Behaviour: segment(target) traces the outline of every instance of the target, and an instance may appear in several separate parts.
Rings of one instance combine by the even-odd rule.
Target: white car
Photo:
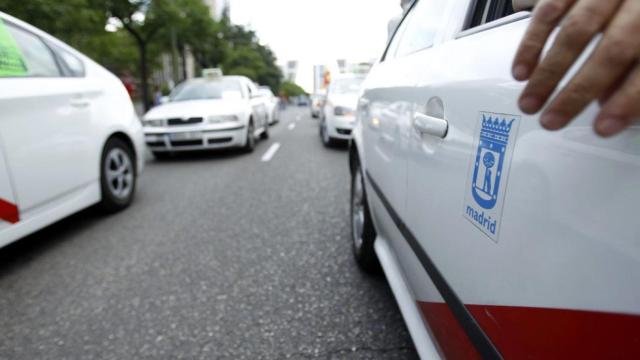
[[[266,101],[267,111],[269,118],[268,124],[270,125],[274,124],[278,122],[280,118],[280,113],[279,104],[280,100],[274,95],[271,89],[267,86],[259,86],[259,95],[263,97]]]
[[[142,172],[144,161],[144,139],[141,125],[128,94],[119,79],[91,60],[58,40],[35,28],[6,14],[0,13],[0,141],[0,248],[84,208],[99,203],[106,211],[116,211],[127,207],[133,199],[137,176]]]
[[[310,107],[311,117],[315,119],[315,118],[319,118],[323,107],[326,96],[327,95],[323,94],[317,93],[318,94],[313,94],[311,97],[311,105]]]
[[[355,114],[362,83],[366,77],[360,75],[344,75],[333,80],[329,86],[322,110],[319,127],[321,140],[325,146],[330,146],[337,140],[350,140],[352,137],[352,132],[355,122]]]
[[[415,0],[380,61],[374,66],[363,87],[350,155],[352,178],[351,214],[353,246],[358,264],[371,271],[380,266],[385,273],[422,359],[640,359],[640,186],[640,125],[610,139],[599,138],[591,128],[599,109],[596,102],[562,131],[550,132],[539,126],[539,116],[523,115],[516,102],[525,85],[512,79],[511,64],[531,18],[523,1],[499,1],[462,0],[456,1]]]
[[[269,120],[266,101],[251,80],[242,76],[222,76],[214,72],[204,77],[186,81],[174,89],[169,98],[169,102],[156,107],[145,114],[143,121],[146,144],[157,158],[162,158],[174,152],[239,147],[253,152],[258,135],[265,140],[269,135]]]

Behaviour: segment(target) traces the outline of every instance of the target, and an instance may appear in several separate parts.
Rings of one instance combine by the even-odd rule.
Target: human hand
[[[512,71],[515,78],[521,81],[529,80],[519,100],[519,105],[523,112],[533,114],[541,110],[570,68],[596,35],[603,32],[603,37],[587,60],[569,82],[547,106],[540,118],[542,126],[551,130],[561,129],[595,100],[600,100],[601,108],[594,125],[596,132],[602,136],[612,136],[619,133],[632,124],[640,115],[640,0],[540,0],[533,13],[531,22],[515,58]],[[552,32],[559,24],[562,28],[545,58],[540,59],[545,44]]]

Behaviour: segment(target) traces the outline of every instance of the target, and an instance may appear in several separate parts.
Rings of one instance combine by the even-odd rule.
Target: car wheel
[[[267,123],[265,123],[264,127],[264,131],[260,134],[261,139],[265,140],[269,138],[269,124]]]
[[[254,135],[255,129],[255,127],[253,121],[251,120],[248,125],[247,130],[247,138],[245,143],[244,150],[247,152],[253,152],[255,148],[256,144],[255,133]]]
[[[133,150],[123,140],[116,138],[111,138],[105,145],[101,161],[101,187],[102,199],[100,203],[100,207],[107,212],[111,213],[123,210],[131,204],[135,192],[137,175],[135,165],[135,158],[133,155]]]
[[[329,135],[326,124],[326,121],[323,121],[320,127],[320,134],[322,142],[323,143],[325,147],[329,147],[333,146],[334,142],[334,141]]]
[[[352,247],[355,258],[360,268],[366,272],[371,273],[380,273],[380,266],[374,248],[374,243],[376,236],[375,229],[373,225],[367,200],[362,171],[358,163],[352,176],[351,193],[351,219]]]

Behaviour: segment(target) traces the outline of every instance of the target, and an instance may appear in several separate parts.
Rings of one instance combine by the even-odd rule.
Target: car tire
[[[327,121],[323,120],[320,126],[320,135],[322,142],[325,147],[330,147],[334,146],[335,141],[334,140],[330,135],[329,137],[328,131],[326,127],[326,122]]]
[[[376,236],[376,232],[373,224],[367,199],[365,186],[361,168],[359,163],[356,163],[356,167],[353,172],[351,184],[350,209],[352,248],[357,263],[360,268],[367,273],[376,274],[380,273],[381,268],[374,248],[374,243]]]
[[[126,208],[132,203],[135,192],[137,177],[135,156],[131,147],[124,140],[117,138],[110,138],[105,145],[101,159],[101,178],[100,176],[102,198],[99,207],[104,211],[108,213],[114,213],[122,210]]]
[[[167,160],[171,158],[172,154],[167,152],[152,152],[153,157],[158,161]]]
[[[264,140],[270,139],[269,138],[269,124],[267,123],[265,123],[264,127],[264,131],[261,133],[260,138]]]
[[[247,136],[244,148],[243,147],[244,151],[248,153],[253,152],[256,146],[256,141],[254,133],[255,131],[255,126],[253,120],[250,120],[247,126]]]

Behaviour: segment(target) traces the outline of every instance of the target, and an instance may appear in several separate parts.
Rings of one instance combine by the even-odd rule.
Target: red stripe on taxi
[[[13,204],[2,199],[0,199],[0,220],[3,220],[13,224],[17,223],[20,219],[19,216],[19,211],[17,205]]]
[[[640,359],[640,316],[587,311],[525,307],[466,305],[467,308],[505,359]],[[437,303],[417,302],[444,354],[449,359],[480,359],[479,355],[445,303]]]

